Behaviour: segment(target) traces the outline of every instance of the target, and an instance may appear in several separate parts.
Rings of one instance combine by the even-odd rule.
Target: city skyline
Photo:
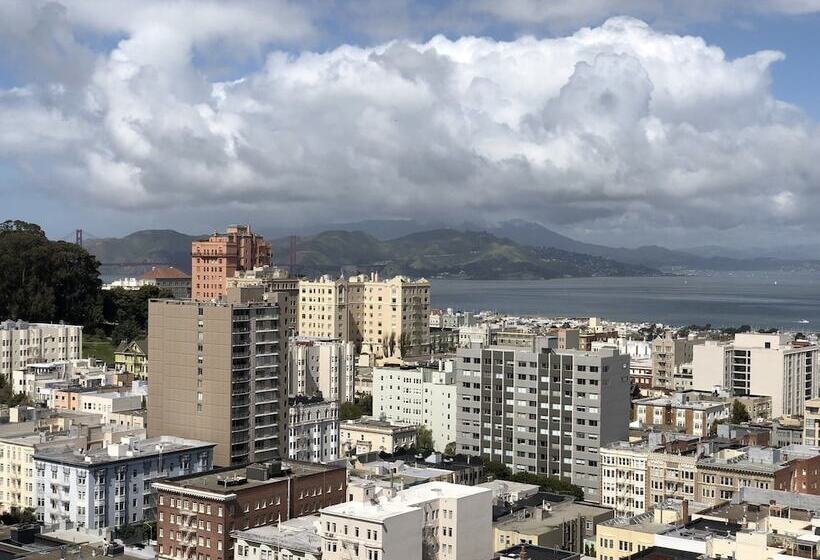
[[[489,223],[516,218],[539,222],[582,240],[635,246],[650,241],[671,246],[715,243],[745,247],[817,239],[818,123],[820,108],[811,71],[820,3],[811,0],[701,3],[641,1],[550,3],[516,0],[505,2],[259,3],[181,2],[162,10],[157,2],[1,2],[0,56],[0,194],[6,201],[6,216],[38,222],[56,239],[81,226],[102,236],[123,235],[137,229],[168,228],[199,234],[226,222],[299,227],[320,220],[330,224],[376,218]]]

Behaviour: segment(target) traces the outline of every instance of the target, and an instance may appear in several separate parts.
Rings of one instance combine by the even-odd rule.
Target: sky
[[[53,238],[69,238],[77,227],[100,237],[159,227],[197,234],[248,221],[258,229],[281,229],[378,219],[412,219],[430,223],[483,226],[511,219],[536,221],[580,240],[618,245],[765,247],[820,243],[820,100],[816,57],[820,49],[820,0],[471,0],[434,1],[218,0],[0,0],[0,217],[39,222]]]

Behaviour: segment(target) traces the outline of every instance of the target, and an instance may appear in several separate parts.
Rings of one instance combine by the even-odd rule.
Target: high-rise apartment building
[[[336,339],[327,339],[302,336],[289,339],[288,350],[288,395],[293,396],[314,396],[320,393],[326,401],[352,402],[354,395],[354,376],[356,364],[355,346],[353,342],[346,342]]]
[[[280,306],[280,321],[287,336],[294,336],[297,332],[297,325],[300,279],[291,275],[288,271],[282,268],[271,266],[261,266],[250,270],[236,271],[235,275],[227,280],[227,287],[242,287],[263,286],[264,290],[263,298],[268,301],[275,302]]]
[[[64,360],[77,360],[82,358],[82,326],[77,326],[58,324],[29,323],[22,321],[9,321],[0,322],[0,374],[11,380],[12,371],[25,369],[29,363],[42,362],[52,362]]]
[[[326,276],[314,281],[300,281],[298,331],[301,336],[336,338],[356,343],[363,353],[378,357],[397,356],[416,356],[429,354],[430,284],[424,279],[413,281],[400,275],[388,280],[380,280],[377,274],[353,276],[348,279],[332,279]]]
[[[435,450],[443,452],[448,443],[455,442],[456,429],[457,390],[453,362],[441,362],[439,368],[409,367],[373,367],[373,387],[372,396],[373,415],[394,423],[424,426],[431,431]]]
[[[802,415],[805,401],[820,396],[820,347],[796,344],[785,335],[777,334],[737,333],[732,343],[709,341],[702,345],[695,345],[693,353],[693,389],[711,391],[717,386],[725,388],[735,395],[770,395],[772,399],[772,417],[776,418],[785,415]]]
[[[191,290],[192,298],[196,300],[216,299],[226,294],[227,279],[233,277],[237,271],[243,271],[271,264],[272,252],[271,245],[259,235],[252,232],[249,225],[232,225],[227,228],[225,234],[215,233],[206,240],[193,241],[192,246],[192,281]]]
[[[275,304],[243,300],[244,290],[231,290],[226,301],[207,302],[172,300],[154,300],[149,303],[149,331],[148,340],[152,375],[148,398],[149,435],[171,435],[215,442],[214,463],[223,467],[256,461],[267,461],[279,456],[285,438],[284,423],[287,402],[280,362],[282,335],[278,308]]]
[[[529,345],[485,346],[476,345],[458,350],[456,357],[458,396],[457,451],[502,462],[513,470],[564,478],[583,488],[587,500],[598,502],[599,446],[627,438],[630,408],[629,356],[619,354],[613,349],[603,349],[598,352],[556,349],[557,338],[532,336]]]
[[[666,331],[662,337],[655,338],[652,342],[652,368],[653,378],[652,383],[653,387],[667,389],[684,389],[688,387],[675,387],[675,376],[681,365],[691,363],[693,356],[693,347],[699,343],[703,344],[703,340],[690,340],[686,338],[678,338],[673,331]]]

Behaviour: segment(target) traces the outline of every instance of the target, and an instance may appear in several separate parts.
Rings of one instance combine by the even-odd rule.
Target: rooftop
[[[319,515],[311,515],[291,519],[283,522],[239,531],[232,532],[232,537],[256,543],[266,544],[275,547],[285,548],[291,551],[308,552],[318,556],[321,551],[321,538],[317,530]]]
[[[168,453],[208,448],[213,448],[215,444],[202,441],[171,436],[160,436],[153,438],[139,440],[131,438],[125,438],[122,443],[109,445],[105,448],[84,451],[78,450],[69,445],[44,449],[34,453],[34,459],[78,466],[89,466],[109,463],[137,458],[145,458]]]
[[[356,420],[349,420],[345,421],[340,424],[340,429],[351,429],[367,431],[382,432],[393,432],[410,430],[415,431],[416,427],[411,425],[401,424],[396,424],[380,420],[362,417]]]
[[[626,517],[619,517],[608,520],[600,524],[600,526],[619,528],[626,528],[635,531],[652,534],[663,534],[673,526],[669,524],[656,522],[654,512],[650,511],[636,516]]]
[[[191,276],[173,267],[152,267],[152,269],[143,274],[141,278],[144,280],[155,279],[190,279]]]
[[[231,494],[238,490],[244,490],[286,480],[290,478],[337,470],[341,467],[333,467],[320,464],[289,460],[281,462],[281,470],[276,469],[275,463],[256,464],[243,467],[231,467],[216,469],[203,473],[170,478],[165,481],[165,485],[179,488],[199,490],[220,494]],[[266,475],[255,478],[253,473],[249,473],[249,468],[256,467],[263,470],[268,466],[272,467]]]
[[[630,560],[696,560],[703,557],[702,553],[691,552],[683,550],[652,546],[629,557]]]
[[[519,544],[500,551],[496,553],[499,560],[518,560],[523,557],[529,560],[574,560],[581,557],[577,553],[529,544]]]

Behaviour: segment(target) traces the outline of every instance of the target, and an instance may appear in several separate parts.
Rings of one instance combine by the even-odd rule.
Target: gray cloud
[[[795,226],[814,228],[820,177],[820,127],[798,109],[772,97],[770,68],[783,55],[766,50],[734,60],[699,38],[658,31],[636,19],[620,18],[555,39],[520,38],[509,42],[473,37],[452,40],[439,35],[425,42],[398,40],[369,47],[340,46],[329,51],[292,53],[267,47],[313,37],[315,29],[309,14],[282,2],[275,10],[261,10],[256,2],[180,4],[168,12],[154,2],[112,2],[98,14],[91,3],[79,1],[62,6],[46,3],[15,12],[13,25],[2,25],[0,40],[41,46],[24,59],[31,68],[20,85],[0,90],[0,158],[55,196],[125,212],[180,206],[187,216],[238,206],[271,222],[342,221],[382,217],[494,221],[514,217],[561,224],[583,231],[650,229],[717,231]],[[263,63],[232,81],[215,82],[193,62],[195,52],[228,45],[238,56],[257,51]],[[82,29],[114,38],[108,47],[91,49],[82,39]],[[782,3],[781,10],[810,9],[807,3]]]

